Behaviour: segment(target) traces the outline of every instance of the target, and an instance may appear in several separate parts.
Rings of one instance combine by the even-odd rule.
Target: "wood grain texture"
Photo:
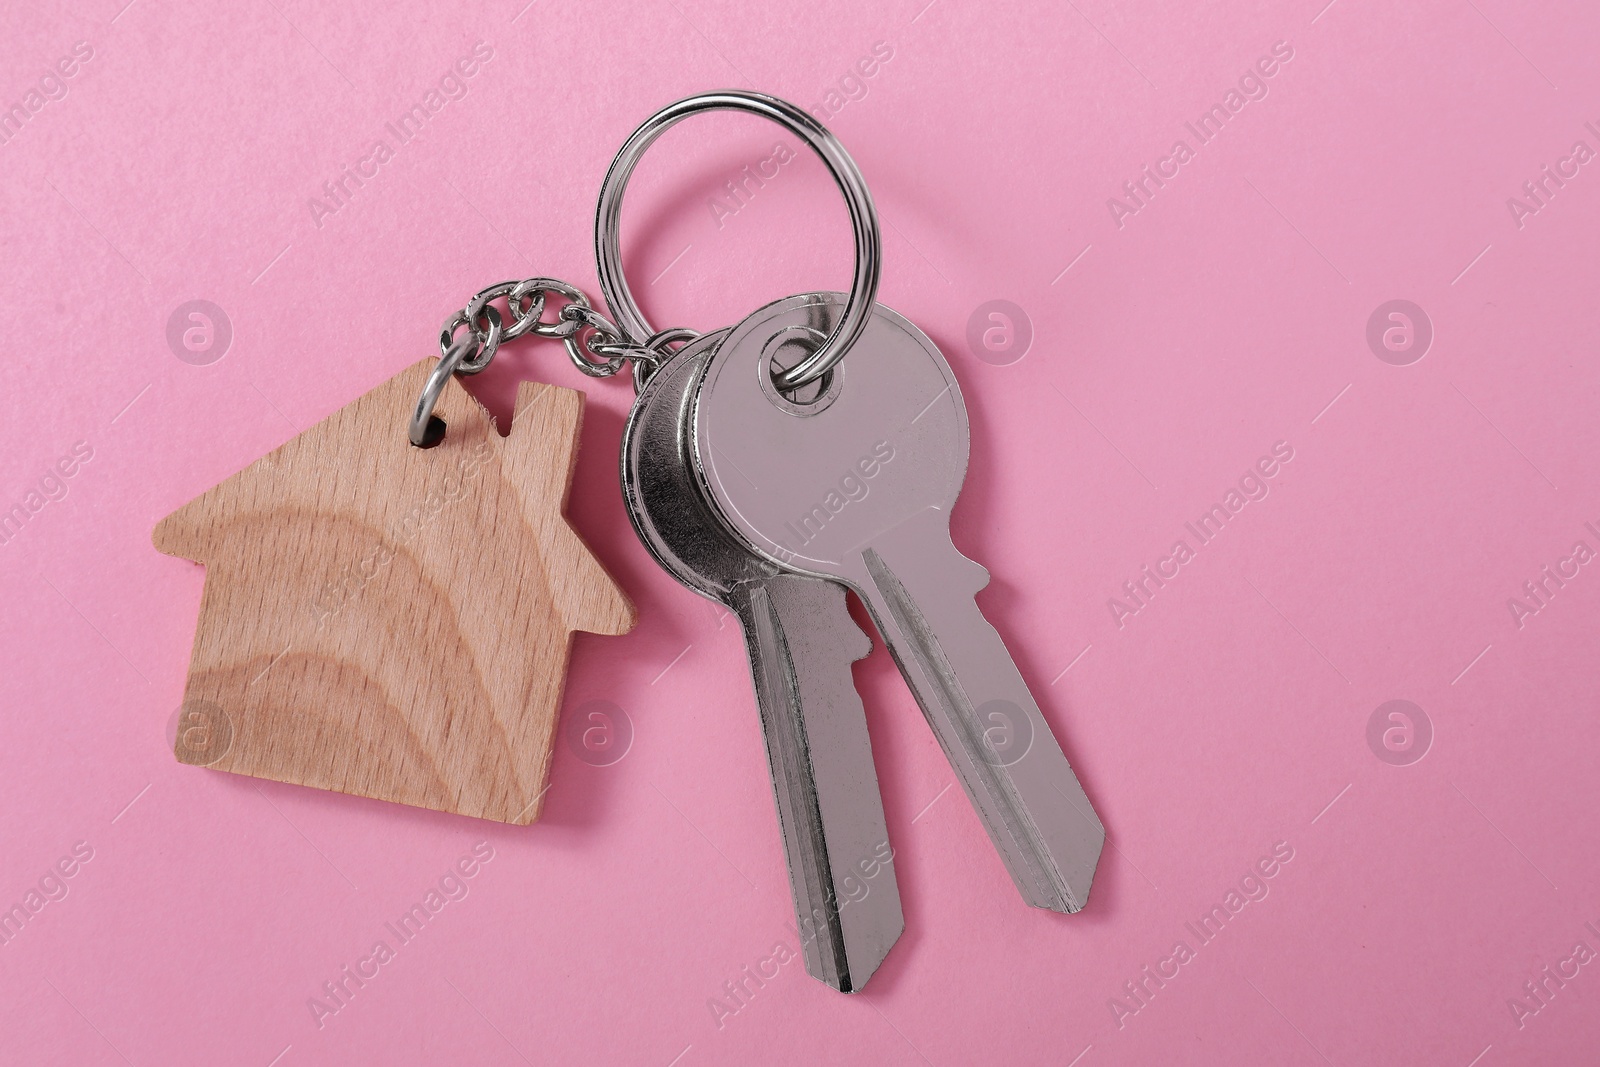
[[[175,751],[181,762],[515,824],[532,823],[541,811],[573,630],[621,635],[635,623],[635,609],[564,518],[584,400],[577,391],[529,382],[520,385],[510,436],[500,438],[488,413],[452,378],[435,409],[449,428],[441,445],[414,449],[405,438],[406,422],[435,359],[424,359],[167,517],[153,530],[156,549],[205,564],[207,572]]]

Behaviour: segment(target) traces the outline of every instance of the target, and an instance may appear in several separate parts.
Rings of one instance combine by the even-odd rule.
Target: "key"
[[[691,343],[651,377],[630,414],[622,445],[624,497],[637,533],[658,562],[683,585],[728,607],[740,620],[749,656],[807,970],[814,977],[843,992],[859,991],[898,938],[904,924],[864,711],[849,665],[869,653],[872,643],[848,615],[844,589],[833,583],[789,573],[751,554],[721,528],[700,499],[684,465],[684,388],[696,378],[699,367],[726,330]]]
[[[1084,907],[1104,840],[1104,829],[1005,645],[973,600],[989,573],[954,548],[948,518],[966,473],[969,445],[967,416],[954,376],[935,344],[900,315],[880,305],[846,358],[804,394],[785,399],[772,384],[771,371],[793,365],[831,331],[844,303],[839,294],[810,294],[777,301],[739,323],[705,363],[694,386],[686,432],[702,494],[728,529],[758,555],[794,573],[839,580],[861,595],[1023,898],[1031,905],[1067,913]]]

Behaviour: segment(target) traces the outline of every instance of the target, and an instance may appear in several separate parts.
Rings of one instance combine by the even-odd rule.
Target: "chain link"
[[[440,335],[441,360],[428,379],[408,426],[408,439],[418,447],[431,447],[442,439],[432,413],[438,397],[452,374],[473,375],[487,368],[502,342],[529,334],[561,340],[576,368],[592,377],[611,377],[632,361],[635,392],[642,390],[649,377],[676,351],[669,346],[687,344],[700,335],[683,327],[660,331],[639,344],[630,339],[615,323],[593,307],[582,290],[556,279],[537,277],[519,281],[505,281],[486,287],[445,320]],[[551,322],[542,318],[552,295],[566,300]],[[494,302],[503,300],[507,311],[503,314]]]
[[[671,355],[669,345],[687,343],[699,335],[683,328],[660,331],[641,344],[630,340],[616,324],[592,306],[586,295],[574,286],[555,279],[536,277],[518,281],[503,281],[484,288],[444,322],[440,337],[441,357],[449,352],[463,329],[469,332],[472,343],[468,352],[456,365],[456,374],[473,375],[487,368],[502,342],[530,334],[562,341],[573,364],[584,374],[594,377],[613,377],[631,360],[636,388],[641,388],[652,372]],[[542,318],[552,296],[565,300],[552,322]],[[502,313],[493,302],[504,300],[506,312]]]

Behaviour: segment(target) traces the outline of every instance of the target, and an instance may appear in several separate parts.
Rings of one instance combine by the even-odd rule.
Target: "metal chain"
[[[632,342],[615,323],[593,307],[582,290],[556,279],[539,277],[503,282],[486,287],[471,298],[466,306],[446,319],[440,334],[441,358],[449,354],[463,328],[470,332],[472,346],[456,365],[455,374],[473,375],[487,368],[501,343],[528,334],[562,340],[572,362],[583,373],[596,378],[616,375],[629,360],[634,364],[633,379],[637,390],[672,353],[668,346],[693,341],[699,334],[684,328],[662,330],[641,343]],[[568,301],[559,310],[554,321],[546,322],[542,317],[552,294]],[[503,315],[492,302],[504,299],[507,313]],[[507,314],[512,321],[505,326]]]
[[[466,306],[446,319],[440,334],[441,359],[429,377],[408,424],[407,437],[417,447],[430,448],[442,439],[443,423],[431,414],[447,381],[455,374],[472,375],[487,368],[502,342],[528,334],[561,339],[574,365],[586,375],[605,378],[616,374],[628,362],[632,361],[635,392],[641,391],[651,375],[674,354],[670,346],[686,344],[700,335],[683,327],[657,332],[640,344],[632,340],[616,324],[592,307],[583,291],[558,280],[539,277],[493,284],[474,295]],[[553,321],[544,321],[543,314],[552,294],[566,300]],[[492,302],[504,300],[506,315]]]

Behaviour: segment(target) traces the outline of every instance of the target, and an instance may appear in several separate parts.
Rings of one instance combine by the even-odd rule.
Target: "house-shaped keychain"
[[[181,762],[515,824],[532,823],[542,805],[573,630],[621,635],[635,622],[633,606],[570,527],[563,514],[573,470],[583,397],[578,391],[524,381],[519,390],[510,434],[502,439],[486,410],[451,377],[434,410],[448,428],[434,448],[412,447],[404,429],[435,360],[426,358],[168,516],[153,531],[157,550],[204,564],[207,571],[175,751]]]

